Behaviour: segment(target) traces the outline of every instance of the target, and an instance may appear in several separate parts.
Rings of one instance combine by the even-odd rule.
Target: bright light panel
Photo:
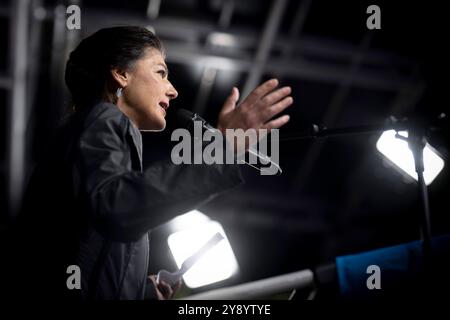
[[[191,226],[190,228],[171,234],[168,238],[168,244],[176,263],[179,269],[185,260],[196,252],[210,239],[219,231],[225,238],[208,251],[205,254],[193,267],[184,274],[183,278],[187,286],[191,288],[196,288],[227,279],[237,272],[238,266],[236,259],[228,240],[222,227],[218,222],[210,220],[208,221],[197,222],[195,227]]]
[[[380,152],[390,160],[394,164],[416,180],[418,180],[417,173],[415,172],[415,168],[413,155],[406,141],[399,139],[395,137],[396,131],[394,130],[388,130],[383,133],[377,142],[376,146],[379,152]],[[424,163],[424,178],[426,185],[429,185],[436,177],[444,167],[444,161],[434,150],[431,146],[427,143],[424,149],[423,157]],[[399,131],[399,134],[405,137],[408,137],[408,131]]]
[[[201,212],[197,210],[192,210],[171,220],[170,224],[172,228],[172,231],[177,231],[183,229],[187,229],[195,227],[200,224],[204,223],[205,222],[211,221],[209,217]]]

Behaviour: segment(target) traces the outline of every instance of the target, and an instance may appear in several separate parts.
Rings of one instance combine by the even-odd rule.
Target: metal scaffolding
[[[10,74],[11,80],[8,111],[8,123],[7,158],[7,171],[8,207],[12,219],[19,209],[25,176],[26,136],[27,94],[28,43],[28,26],[29,18],[30,0],[19,0],[13,2],[11,7],[10,24]]]

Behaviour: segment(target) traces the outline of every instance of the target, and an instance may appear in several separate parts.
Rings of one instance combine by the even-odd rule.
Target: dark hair
[[[156,35],[144,27],[134,26],[121,26],[101,29],[88,37],[82,40],[75,50],[72,51],[66,65],[65,76],[65,82],[71,93],[73,101],[77,109],[83,109],[90,105],[103,99],[108,92],[105,92],[107,85],[112,78],[110,72],[111,68],[118,68],[122,70],[129,70],[137,60],[143,56],[147,48],[154,48],[163,53],[162,44]]]

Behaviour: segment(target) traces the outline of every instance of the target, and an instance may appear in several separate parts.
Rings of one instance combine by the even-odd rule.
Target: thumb
[[[235,87],[233,87],[232,90],[231,94],[229,95],[222,108],[221,113],[224,114],[225,114],[235,109],[237,101],[238,101],[239,97],[239,90]]]

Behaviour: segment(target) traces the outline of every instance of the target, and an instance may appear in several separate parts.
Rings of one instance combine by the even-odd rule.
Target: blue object
[[[423,265],[422,244],[421,240],[408,243],[375,250],[353,255],[342,256],[336,258],[336,265],[339,283],[339,288],[341,296],[345,298],[349,298],[382,297],[392,293],[401,291],[407,294],[416,288],[420,288],[421,283],[421,279],[428,279],[421,277],[423,274]],[[429,271],[430,275],[434,279],[438,279],[443,283],[448,282],[450,277],[449,259],[450,255],[450,234],[432,238],[433,263]],[[378,280],[379,288],[373,286],[376,282],[373,278],[379,276]]]

